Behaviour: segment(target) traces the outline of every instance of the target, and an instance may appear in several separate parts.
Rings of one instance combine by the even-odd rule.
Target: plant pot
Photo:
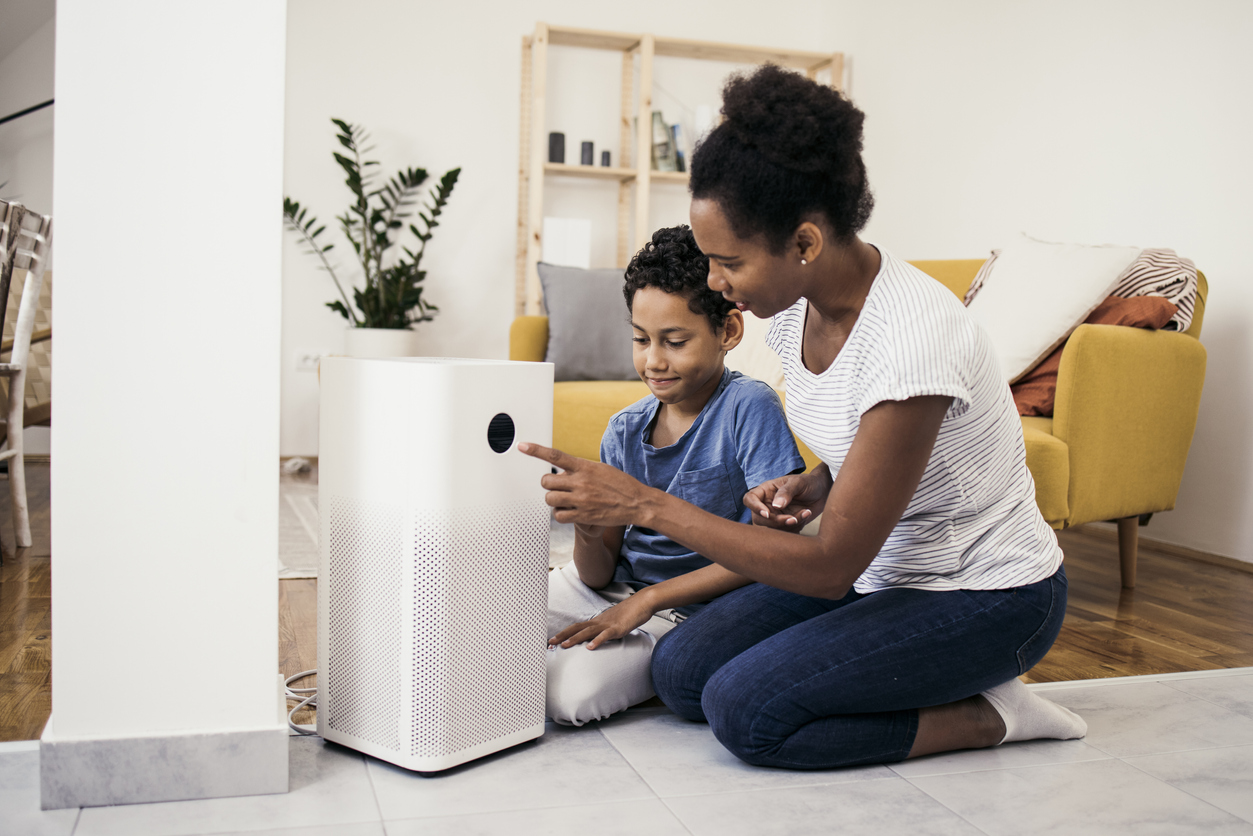
[[[412,330],[350,327],[345,330],[345,352],[348,356],[362,358],[422,356],[417,332]]]

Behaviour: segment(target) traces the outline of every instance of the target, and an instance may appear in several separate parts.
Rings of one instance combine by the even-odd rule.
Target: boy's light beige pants
[[[547,716],[559,724],[580,726],[592,720],[602,719],[654,696],[650,670],[651,655],[656,642],[676,625],[668,610],[655,615],[647,622],[621,639],[605,643],[593,652],[584,644],[568,648],[550,647],[547,656]],[[634,589],[622,583],[613,583],[600,590],[593,590],[580,581],[575,564],[571,562],[548,573],[548,637],[552,636],[571,624],[588,620],[634,593]]]

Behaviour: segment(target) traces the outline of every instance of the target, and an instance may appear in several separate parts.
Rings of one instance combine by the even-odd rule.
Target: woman
[[[950,291],[912,267],[858,238],[873,205],[861,156],[863,114],[837,92],[770,65],[726,85],[722,122],[697,149],[692,162],[691,227],[710,264],[708,284],[742,309],[772,320],[768,341],[784,362],[789,423],[825,464],[806,474],[771,480],[745,496],[757,525],[747,530],[634,481],[618,471],[529,444],[525,450],[566,470],[542,479],[560,521],[650,527],[688,546],[727,570],[757,581],[714,602],[658,643],[653,660],[654,687],[668,706],[684,718],[706,721],[727,749],[750,763],[806,769],[898,761],[909,757],[1025,739],[1082,737],[1087,725],[1072,713],[1031,693],[1016,678],[1041,659],[1057,636],[1065,610],[1066,581],[1056,537],[1037,511],[1017,413],[988,341]],[[800,536],[796,531],[817,512],[823,515],[817,536]]]

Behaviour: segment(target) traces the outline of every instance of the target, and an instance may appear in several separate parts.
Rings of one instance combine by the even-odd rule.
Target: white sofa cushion
[[[1062,343],[1114,289],[1122,273],[1141,251],[1138,247],[1107,245],[1096,246],[1043,242],[1024,235],[1002,249],[984,284],[967,309],[990,336],[1006,381],[1012,383],[1032,369]]]

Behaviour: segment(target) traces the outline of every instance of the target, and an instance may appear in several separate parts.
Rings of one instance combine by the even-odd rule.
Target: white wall
[[[373,21],[370,38],[346,37],[344,5],[330,0],[306,0],[290,7],[289,22],[286,169],[284,189],[327,222],[345,209],[349,194],[331,154],[335,145],[331,115],[364,125],[373,130],[384,171],[391,173],[402,165],[421,165],[437,175],[458,165],[464,172],[425,258],[427,295],[442,309],[435,321],[419,325],[432,355],[505,358],[513,310],[519,119],[520,41],[540,21],[569,26],[831,51],[829,4],[818,0],[781,0],[765,15],[757,1],[733,0],[717,4],[664,2],[600,3],[551,0],[431,4],[365,0],[353,6],[352,19]],[[334,287],[288,233],[284,247],[282,453],[317,454],[317,388],[314,374],[294,371],[296,354],[303,350],[341,351],[344,320],[323,306],[334,297]],[[621,160],[617,142],[620,65],[618,56],[555,48],[551,50],[552,102],[548,115],[550,129],[567,133],[567,160],[578,161],[578,142],[589,138]],[[616,187],[605,184],[548,180],[547,213],[593,218],[594,267],[611,264],[616,223]],[[725,67],[658,59],[657,77],[663,87],[692,104],[715,103]],[[655,188],[653,221],[658,226],[687,220],[687,199],[681,186]],[[674,99],[659,89],[655,102],[675,122],[684,115]],[[346,268],[353,263],[347,243],[338,243],[333,253]]]
[[[8,182],[0,191],[0,196],[19,201],[36,212],[51,214],[52,186],[52,136],[54,108],[49,107],[0,126],[0,183]],[[54,98],[54,61],[55,19],[50,19],[7,55],[0,56],[0,76],[5,82],[0,87],[0,118]]]
[[[218,731],[276,727],[277,712],[277,491],[280,282],[285,12],[284,0],[229,0],[201,6],[148,0],[60,0],[58,7],[56,179],[56,432],[52,462],[53,620],[53,728],[56,738],[117,737],[185,730]]]
[[[8,183],[0,189],[0,197],[17,201],[42,214],[52,213],[53,178],[52,174],[54,107],[49,107],[0,126],[0,183]],[[0,58],[0,118],[54,98],[55,18],[50,18],[7,54]],[[45,455],[50,451],[49,429],[41,427],[28,428],[24,436],[24,447],[27,454]]]
[[[967,0],[940,4],[921,2],[859,4],[843,17],[838,45],[853,53],[852,95],[867,114],[866,157],[878,204],[866,236],[907,258],[980,257],[1022,231],[1051,240],[1171,247],[1194,260],[1210,280],[1212,294],[1202,330],[1210,361],[1200,418],[1176,510],[1154,516],[1145,536],[1245,560],[1253,560],[1253,441],[1247,425],[1253,410],[1253,281],[1248,242],[1253,223],[1253,53],[1253,5],[1245,2],[1079,2],[1067,0],[1046,5]]]

